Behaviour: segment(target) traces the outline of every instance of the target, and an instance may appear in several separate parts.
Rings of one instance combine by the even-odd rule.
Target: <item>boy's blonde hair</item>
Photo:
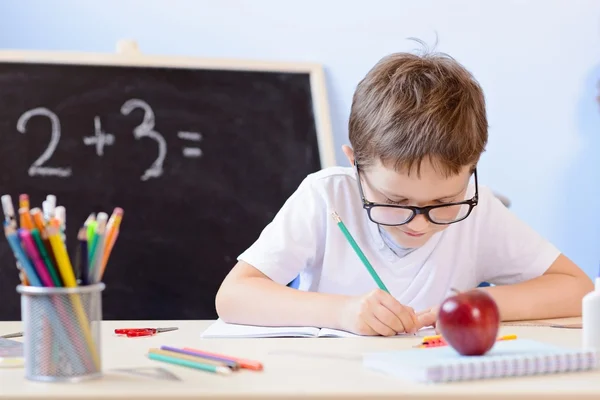
[[[438,53],[419,55],[407,53],[395,53],[383,58],[371,69],[359,84],[354,94],[349,122],[349,138],[358,164],[362,167],[368,167],[378,160],[389,167],[410,173],[415,167],[418,175],[422,161],[428,160],[445,176],[455,175],[465,166],[469,165],[474,168],[486,146],[488,135],[484,95],[480,86],[470,73],[459,63],[449,56]]]

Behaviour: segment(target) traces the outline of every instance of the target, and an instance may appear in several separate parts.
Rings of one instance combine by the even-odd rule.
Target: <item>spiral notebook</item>
[[[368,369],[388,374],[399,378],[421,382],[434,383],[456,381],[520,376],[569,372],[598,369],[600,361],[600,354],[590,350],[560,347],[529,339],[519,339],[515,340],[496,342],[493,348],[483,356],[462,356],[449,346],[406,350],[368,353],[363,356],[363,366]]]

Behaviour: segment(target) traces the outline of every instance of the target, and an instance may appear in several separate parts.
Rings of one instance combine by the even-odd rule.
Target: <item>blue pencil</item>
[[[10,222],[6,221],[4,223],[4,231],[7,239],[16,259],[23,268],[27,279],[31,285],[40,287],[43,286],[30,260],[25,253],[22,247],[15,227],[10,225]]]

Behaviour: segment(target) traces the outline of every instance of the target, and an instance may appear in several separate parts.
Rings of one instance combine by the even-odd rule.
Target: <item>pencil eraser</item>
[[[11,197],[10,195],[3,195],[1,198],[2,207],[5,214],[9,216],[14,216],[14,208]]]

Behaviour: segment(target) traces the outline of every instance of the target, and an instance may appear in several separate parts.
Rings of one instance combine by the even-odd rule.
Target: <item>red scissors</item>
[[[128,337],[137,337],[150,336],[154,335],[158,333],[166,332],[176,330],[179,328],[175,327],[168,327],[166,328],[129,328],[115,329],[115,334],[121,335],[125,335]]]

